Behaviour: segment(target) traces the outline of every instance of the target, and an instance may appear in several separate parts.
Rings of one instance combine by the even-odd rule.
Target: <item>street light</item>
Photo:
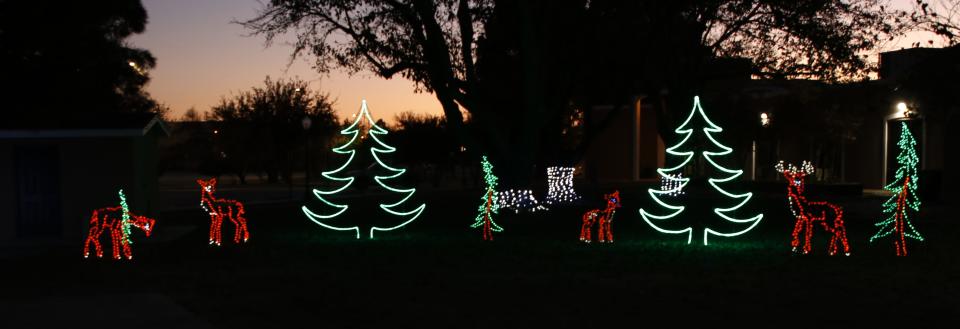
[[[140,75],[144,75],[145,72],[144,71],[136,62],[132,61],[128,61],[128,65],[136,72]]]
[[[761,131],[758,137],[752,141],[751,150],[751,165],[750,174],[751,180],[756,181],[757,177],[757,155],[759,151],[758,147],[758,140],[763,136],[763,131]],[[770,126],[771,120],[771,115],[765,112],[760,112],[760,119],[761,127],[766,128]]]
[[[769,126],[771,119],[770,121],[770,116],[765,112],[764,112],[760,114],[761,125],[764,127],[765,127]]]
[[[309,116],[305,116],[301,121],[305,134],[305,186],[304,195],[305,201],[309,194],[310,180],[310,166],[309,162],[310,158],[310,145],[309,130],[312,125],[312,121]]]

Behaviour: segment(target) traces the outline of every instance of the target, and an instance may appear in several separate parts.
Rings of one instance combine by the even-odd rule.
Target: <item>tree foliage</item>
[[[779,78],[813,78],[834,81],[864,78],[873,66],[862,54],[902,30],[906,14],[882,6],[883,0],[812,0],[790,1],[759,0],[659,1],[571,0],[547,1],[449,0],[271,0],[251,19],[240,23],[269,42],[293,32],[296,36],[294,56],[314,56],[316,69],[324,73],[339,68],[350,72],[367,71],[388,79],[398,75],[414,81],[420,90],[432,92],[441,104],[449,127],[466,143],[487,154],[502,167],[502,176],[507,185],[529,178],[533,164],[558,152],[551,141],[562,135],[565,118],[571,108],[586,108],[598,104],[628,105],[637,94],[678,97],[672,104],[685,104],[703,78],[722,65],[718,57],[747,57],[755,75]],[[464,131],[462,109],[469,113],[475,129]],[[659,113],[668,119],[670,112],[683,112],[685,105]],[[660,120],[669,128],[672,120]]]
[[[154,110],[158,106],[143,89],[149,78],[148,71],[156,65],[156,59],[146,50],[133,47],[125,41],[131,35],[143,32],[147,21],[147,13],[139,0],[67,1],[40,0],[32,1],[0,0],[0,76],[5,86],[0,93],[6,105],[5,109],[17,116],[41,116],[56,113],[82,112],[86,113],[131,112],[145,112]]]
[[[221,126],[218,146],[222,152],[219,156],[224,159],[224,163],[241,177],[248,171],[266,172],[271,183],[277,181],[282,173],[289,181],[295,148],[303,144],[305,132],[301,122],[306,116],[311,118],[310,138],[329,138],[338,128],[337,118],[332,107],[335,101],[329,94],[318,91],[311,92],[307,82],[298,79],[284,80],[276,80],[266,77],[263,86],[254,87],[247,91],[243,91],[231,97],[223,97],[218,104],[211,108],[211,119],[219,121]]]
[[[876,69],[865,53],[875,49],[890,38],[900,34],[906,26],[907,12],[886,9],[885,1],[871,0],[837,0],[787,1],[765,0],[713,0],[696,7],[697,18],[705,28],[701,42],[716,55],[723,57],[743,57],[751,59],[759,75],[772,78],[808,78],[832,81],[865,78],[868,73]]]
[[[443,95],[442,100],[447,118],[454,123],[463,121],[453,102],[454,96],[464,102],[460,86],[466,87],[464,82],[474,78],[474,57],[478,35],[474,31],[480,27],[480,18],[489,16],[491,1],[472,2],[468,1],[379,1],[277,0],[269,3],[256,17],[242,24],[266,38],[268,42],[291,31],[297,33],[293,57],[308,54],[315,57],[314,67],[320,72],[329,72],[333,69],[344,69],[350,72],[369,71],[388,79],[398,74],[417,83],[418,89]]]
[[[955,45],[960,43],[960,0],[915,0],[913,13],[910,16],[911,22],[915,24],[914,28],[918,30],[932,32],[941,37],[948,45]],[[914,46],[920,46],[920,42],[916,42]],[[932,44],[934,40],[928,40],[928,43]]]
[[[329,121],[334,116],[332,107],[335,102],[329,94],[318,91],[310,93],[307,82],[299,79],[283,80],[273,80],[269,76],[264,79],[264,86],[256,86],[247,91],[243,91],[231,97],[222,97],[217,105],[212,107],[212,115],[215,120],[228,121],[236,120],[265,123],[299,124],[304,117],[308,115],[312,118],[316,116],[322,119],[322,123]]]
[[[403,112],[396,115],[391,139],[398,148],[406,151],[398,155],[400,160],[409,165],[415,165],[427,163],[436,164],[446,161],[451,153],[458,152],[459,147],[454,137],[447,128],[445,121],[442,116],[415,113],[411,112]]]
[[[180,121],[189,122],[195,122],[199,121],[203,118],[202,117],[201,113],[197,111],[194,107],[191,107],[186,110],[182,116],[181,115]]]

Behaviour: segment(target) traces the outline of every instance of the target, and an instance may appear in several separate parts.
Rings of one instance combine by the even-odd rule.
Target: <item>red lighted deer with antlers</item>
[[[607,202],[606,208],[601,211],[600,209],[594,209],[585,213],[582,218],[583,222],[580,235],[580,241],[591,243],[591,230],[594,223],[597,223],[597,237],[599,242],[613,243],[613,238],[611,224],[616,209],[621,207],[620,202],[619,191],[615,191],[604,196]]]
[[[234,243],[246,242],[249,238],[249,234],[247,226],[243,204],[235,200],[223,199],[218,199],[213,195],[217,181],[215,177],[208,180],[197,179],[197,181],[201,188],[201,200],[200,205],[209,215],[211,220],[211,224],[209,236],[209,244],[221,245],[222,238],[221,229],[223,221],[225,217],[231,221],[235,226]]]
[[[814,169],[809,161],[804,161],[801,168],[780,161],[775,167],[777,171],[781,172],[788,184],[787,189],[788,204],[796,220],[791,242],[792,250],[796,253],[800,247],[800,235],[803,231],[804,239],[802,250],[802,254],[808,254],[811,249],[811,241],[813,234],[814,223],[819,223],[831,236],[828,251],[830,255],[836,255],[840,246],[842,245],[844,254],[850,256],[849,247],[846,236],[846,231],[842,216],[843,212],[841,207],[824,201],[810,201],[804,195],[804,186],[806,177],[814,173]]]
[[[84,244],[84,258],[88,258],[90,253],[90,245],[93,244],[95,254],[98,258],[102,258],[103,254],[100,238],[103,233],[108,232],[111,239],[113,258],[119,260],[124,255],[128,260],[132,259],[130,228],[135,227],[141,229],[149,237],[154,226],[155,220],[150,218],[133,214],[127,209],[125,198],[121,189],[120,194],[121,206],[101,208],[94,210],[90,219],[88,234]]]

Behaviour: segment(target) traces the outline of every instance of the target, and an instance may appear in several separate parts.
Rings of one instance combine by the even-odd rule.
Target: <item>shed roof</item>
[[[155,114],[147,113],[114,113],[109,115],[58,115],[54,117],[46,118],[29,117],[15,118],[11,120],[0,120],[0,139],[37,138],[76,138],[99,137],[130,137],[145,136],[154,129],[159,129],[165,136],[170,135],[167,127]]]

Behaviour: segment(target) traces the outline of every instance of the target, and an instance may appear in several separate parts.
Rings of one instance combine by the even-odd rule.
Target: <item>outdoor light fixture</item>
[[[485,155],[482,158],[481,164],[484,174],[484,180],[487,186],[487,190],[482,198],[482,202],[478,209],[478,213],[474,223],[469,227],[473,228],[482,227],[483,237],[484,241],[493,241],[493,232],[502,232],[503,228],[498,225],[493,219],[493,215],[497,215],[499,207],[498,194],[496,190],[497,182],[498,178],[493,173],[493,167]]]
[[[544,210],[550,210],[538,202],[534,196],[532,190],[527,189],[523,190],[515,189],[511,189],[503,191],[497,191],[497,199],[499,203],[498,208],[501,209],[511,209],[518,213],[522,210],[533,212]]]
[[[616,189],[613,193],[603,195],[607,202],[606,208],[602,210],[598,209],[594,209],[587,212],[582,216],[583,223],[580,235],[580,241],[591,243],[591,229],[594,223],[598,223],[597,234],[599,242],[613,243],[613,239],[612,235],[611,224],[616,208],[621,208],[619,193]]]
[[[764,112],[760,114],[760,118],[761,124],[764,128],[765,127],[769,126],[770,122],[770,116],[765,112]]]
[[[718,142],[713,134],[722,133],[723,129],[715,124],[707,117],[698,97],[694,97],[693,106],[687,119],[673,131],[683,138],[675,145],[665,149],[666,154],[677,157],[680,163],[672,167],[656,169],[661,178],[679,180],[679,188],[664,190],[657,188],[646,189],[650,198],[664,210],[651,212],[654,208],[643,208],[639,210],[642,219],[652,228],[661,233],[687,235],[687,244],[692,244],[694,234],[702,232],[703,245],[708,245],[708,239],[710,235],[726,237],[734,237],[745,233],[756,227],[763,218],[763,213],[747,218],[741,218],[745,213],[736,211],[748,203],[753,196],[752,192],[736,193],[728,191],[723,184],[735,180],[743,174],[743,170],[727,168],[719,164],[715,158],[730,155],[734,150]],[[690,205],[697,201],[691,198],[675,197],[668,197],[668,193],[685,188],[690,183],[690,178],[675,175],[682,173],[687,164],[697,158],[703,159],[713,167],[717,176],[706,179],[715,195],[722,195],[731,200],[723,206],[715,207],[713,211],[722,226],[693,225],[682,220],[674,222],[675,217],[679,215]],[[709,143],[703,146],[687,144],[696,133]]]
[[[900,102],[896,104],[896,107],[898,112],[898,116],[905,118],[909,118],[913,116],[915,114],[905,102]]]
[[[548,192],[545,203],[549,205],[571,203],[581,198],[575,193],[573,186],[573,176],[575,171],[575,167],[563,167],[553,166],[547,168]]]
[[[792,236],[791,244],[793,252],[801,252],[808,255],[811,250],[811,239],[813,235],[812,229],[817,222],[831,235],[828,249],[829,255],[836,255],[842,246],[844,255],[850,255],[845,226],[843,219],[843,208],[829,202],[808,200],[804,194],[805,181],[808,176],[814,174],[816,168],[808,161],[803,161],[800,167],[786,163],[781,160],[774,168],[781,173],[787,182],[787,199],[789,208],[796,220]],[[803,242],[801,246],[801,234],[803,234]]]
[[[108,235],[111,241],[113,258],[117,260],[125,259],[132,260],[131,246],[134,242],[131,238],[132,228],[137,228],[144,231],[149,238],[155,223],[154,219],[136,215],[130,212],[123,189],[118,192],[120,200],[119,206],[96,209],[92,213],[88,235],[84,243],[83,258],[89,258],[91,246],[93,246],[94,255],[100,259],[103,255],[103,250],[100,240],[101,236]]]
[[[375,231],[391,231],[405,226],[421,215],[425,208],[424,203],[411,210],[405,211],[398,208],[406,207],[407,202],[416,192],[415,188],[399,188],[392,186],[391,180],[399,177],[407,171],[403,168],[395,168],[388,165],[381,160],[381,155],[395,153],[395,148],[384,143],[379,136],[388,134],[388,130],[381,127],[373,120],[367,106],[367,102],[363,99],[359,112],[354,115],[355,121],[349,126],[340,131],[341,135],[349,136],[349,140],[340,146],[333,149],[335,153],[347,156],[347,160],[338,168],[322,172],[322,176],[339,184],[339,188],[333,185],[331,190],[312,189],[313,194],[319,202],[333,209],[318,213],[311,211],[306,205],[301,208],[308,219],[325,228],[340,231],[354,231],[357,239],[361,238],[361,225],[343,223],[331,219],[344,213],[351,205],[346,203],[342,205],[326,199],[347,189],[357,177],[340,172],[345,170],[354,159],[358,151],[369,151],[371,160],[386,173],[382,175],[374,175],[373,180],[382,188],[390,192],[399,194],[403,197],[398,201],[394,198],[379,204],[379,208],[387,214],[399,217],[398,224],[387,227],[381,227],[375,226],[369,227],[369,237],[373,240]],[[367,145],[356,144],[357,140],[367,137],[371,137],[371,144]],[[361,129],[362,125],[369,125],[369,129]],[[350,201],[341,199],[337,202]]]
[[[675,174],[671,174],[661,175],[661,191],[666,192],[663,194],[670,196],[676,196],[684,194],[683,188],[685,184],[681,184],[684,182],[682,173]]]
[[[235,226],[234,237],[234,242],[239,243],[248,241],[249,237],[244,207],[241,202],[234,200],[220,198],[216,198],[213,194],[215,192],[217,181],[215,177],[208,180],[197,179],[197,183],[201,186],[201,195],[200,206],[209,216],[211,220],[210,232],[208,242],[211,245],[220,246],[222,241],[222,228],[223,220],[227,219]]]
[[[888,236],[893,236],[897,256],[907,256],[906,241],[908,237],[920,241],[924,241],[923,237],[911,223],[910,215],[919,215],[921,200],[918,195],[917,190],[918,174],[917,167],[920,161],[916,151],[916,142],[908,127],[906,122],[900,122],[901,130],[900,139],[897,144],[900,151],[897,157],[898,167],[895,180],[883,188],[890,193],[890,197],[883,203],[883,212],[887,218],[873,225],[881,229],[869,239],[871,243],[878,239]]]

